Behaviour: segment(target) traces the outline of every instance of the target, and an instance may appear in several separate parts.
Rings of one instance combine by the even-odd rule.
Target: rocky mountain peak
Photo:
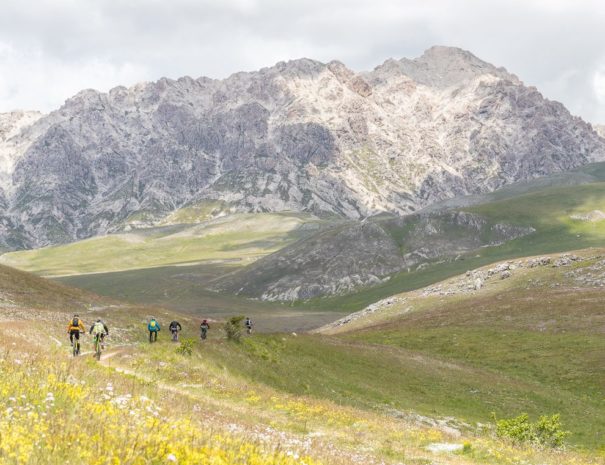
[[[503,68],[499,68],[478,58],[470,52],[456,47],[434,46],[425,51],[421,56],[413,59],[403,58],[399,60],[390,59],[374,70],[378,74],[402,74],[419,84],[439,89],[460,85],[479,76],[490,75],[503,79],[518,81],[518,79]]]
[[[216,199],[239,211],[302,211],[357,219],[383,212],[407,214],[434,202],[462,195],[491,191],[512,182],[571,169],[589,162],[605,160],[605,141],[580,119],[572,116],[561,104],[549,101],[504,70],[483,61],[462,49],[435,46],[416,59],[388,60],[370,73],[356,73],[339,61],[323,62],[305,58],[283,62],[257,71],[236,73],[225,79],[194,78],[167,79],[112,89],[108,94],[86,89],[67,101],[63,107],[15,132],[15,123],[2,123],[11,136],[0,142],[0,188],[7,194],[0,198],[0,245],[30,247],[74,240],[118,230],[131,218],[143,216],[151,222],[186,204]]]
[[[599,136],[605,139],[605,125],[593,125],[593,126]]]
[[[273,69],[285,76],[294,77],[315,76],[324,70],[326,66],[325,64],[319,61],[307,58],[301,58],[292,60],[279,62],[269,69]]]

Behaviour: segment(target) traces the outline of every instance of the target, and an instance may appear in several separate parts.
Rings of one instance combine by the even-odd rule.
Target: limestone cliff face
[[[235,74],[224,80],[181,78],[112,89],[108,94],[86,90],[69,99],[60,109],[7,133],[0,142],[0,241],[13,247],[31,247],[63,242],[116,230],[132,215],[144,213],[148,219],[158,218],[186,203],[203,199],[222,199],[242,211],[306,211],[355,219],[385,211],[403,214],[456,195],[490,191],[510,182],[537,177],[605,159],[605,142],[588,124],[570,114],[561,104],[547,100],[534,88],[525,86],[517,77],[460,49],[434,46],[417,59],[389,60],[371,72],[355,73],[337,61],[326,64],[307,59],[292,61],[254,72]]]

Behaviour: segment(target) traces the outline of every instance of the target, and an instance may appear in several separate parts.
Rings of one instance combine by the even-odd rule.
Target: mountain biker
[[[208,322],[205,318],[200,325],[201,337],[201,339],[206,339],[207,333],[210,327]]]
[[[109,331],[107,325],[99,318],[90,328],[89,334],[93,335],[95,339],[98,337],[101,343],[101,348],[104,349],[104,338],[109,335]]]
[[[172,334],[172,340],[174,341],[178,341],[178,332],[182,330],[182,328],[179,322],[175,320],[170,323],[169,328]]]
[[[157,341],[157,335],[160,330],[161,329],[159,324],[153,316],[148,323],[149,338],[149,342],[151,343]]]
[[[74,343],[74,339],[79,346],[80,332],[85,333],[85,326],[82,320],[79,319],[79,315],[76,313],[69,323],[67,329],[72,347],[73,347]]]
[[[248,317],[246,317],[244,324],[246,328],[247,332],[247,334],[251,334],[253,325],[252,320]]]

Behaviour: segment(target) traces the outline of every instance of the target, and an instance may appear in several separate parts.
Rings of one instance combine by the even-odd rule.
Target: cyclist
[[[205,318],[200,325],[201,337],[202,340],[206,339],[207,335],[207,333],[210,327],[208,322]]]
[[[160,326],[156,319],[153,316],[148,323],[149,338],[149,342],[151,343],[157,341],[157,337],[158,333],[160,330]]]
[[[182,328],[179,322],[175,320],[170,323],[169,328],[172,334],[172,340],[176,342],[177,340],[178,342],[178,332],[182,330]]]
[[[247,332],[247,334],[251,334],[253,325],[252,320],[248,317],[246,317],[244,324],[246,328]]]
[[[96,343],[97,338],[99,339],[101,344],[101,348],[104,349],[104,338],[109,335],[109,331],[107,325],[99,318],[90,328],[89,334],[93,335]]]
[[[72,348],[74,345],[74,339],[77,346],[75,352],[78,355],[80,351],[80,345],[79,341],[80,337],[80,332],[85,333],[85,326],[82,320],[79,319],[79,315],[75,314],[71,321],[68,323],[67,331],[69,335],[70,341]]]

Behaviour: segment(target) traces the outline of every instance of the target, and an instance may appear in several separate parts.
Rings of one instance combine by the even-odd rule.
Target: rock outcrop
[[[395,272],[420,270],[435,261],[461,259],[460,255],[484,246],[494,246],[534,232],[532,228],[489,222],[479,215],[463,212],[444,212],[426,215],[409,215],[405,217],[375,218],[360,222],[347,222],[322,231],[266,257],[237,272],[230,274],[213,284],[212,289],[272,301],[304,300],[325,295],[340,295],[349,293],[365,286],[372,286],[388,281]]]

